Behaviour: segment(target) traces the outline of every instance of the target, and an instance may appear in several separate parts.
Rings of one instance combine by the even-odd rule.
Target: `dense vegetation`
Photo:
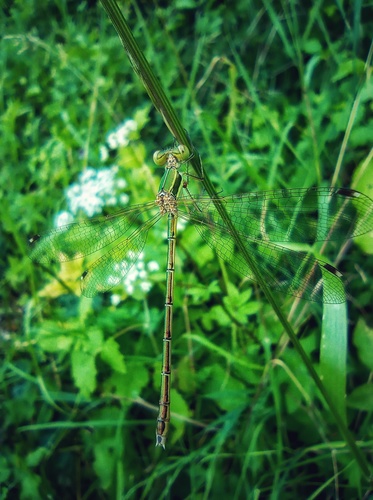
[[[154,432],[160,381],[166,249],[164,222],[151,229],[142,258],[127,282],[90,300],[80,296],[79,277],[88,264],[83,259],[45,267],[35,266],[28,257],[27,236],[51,229],[60,218],[70,221],[154,200],[162,173],[152,162],[152,152],[174,141],[138,79],[101,4],[93,2],[29,0],[6,3],[1,15],[4,27],[0,43],[1,89],[0,142],[1,146],[0,319],[1,372],[0,383],[0,472],[1,498],[290,498],[362,498],[370,489],[319,393],[258,287],[232,271],[202,242],[192,227],[180,228],[178,241],[173,353],[172,423],[166,451],[156,448]],[[226,194],[270,189],[330,185],[353,187],[373,197],[371,45],[373,22],[360,2],[294,2],[259,0],[226,2],[182,0],[169,3],[125,2],[120,6],[145,54],[170,97],[219,192]],[[372,232],[343,247],[314,248],[343,272],[348,289],[348,355],[338,340],[331,348],[338,358],[329,360],[329,388],[339,384],[348,396],[340,412],[365,455],[371,460],[373,393],[370,382],[373,365],[373,288]],[[315,367],[320,372],[320,341],[328,334],[321,306],[278,296]],[[200,189],[198,180],[190,179],[190,191]]]

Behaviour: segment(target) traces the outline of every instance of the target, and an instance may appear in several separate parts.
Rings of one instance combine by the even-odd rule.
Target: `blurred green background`
[[[160,223],[150,232],[142,259],[128,282],[92,300],[80,297],[79,278],[88,263],[83,260],[42,268],[34,265],[27,256],[27,237],[53,228],[59,217],[78,219],[154,200],[163,171],[151,162],[154,150],[170,145],[173,140],[134,72],[112,26],[99,2],[29,0],[4,3],[1,14],[2,36],[0,48],[1,79],[0,276],[0,480],[2,498],[243,498],[361,498],[367,489],[365,483],[299,357],[282,336],[282,328],[257,287],[226,267],[189,227],[181,228],[178,241],[173,354],[172,421],[166,451],[154,448],[161,361],[166,251],[165,224]],[[306,2],[261,0],[222,2],[185,0],[171,2],[120,2],[121,8],[136,38],[168,94],[203,161],[204,168],[223,195],[267,189],[334,185],[356,188],[373,197],[372,133],[373,129],[371,68],[373,21],[368,3],[330,1]],[[373,368],[372,260],[373,238],[371,233],[343,248],[328,246],[326,255],[343,272],[348,291],[347,424],[364,450],[372,450],[373,391],[370,379]],[[322,307],[302,302],[293,310],[294,297],[279,297],[318,371]],[[191,190],[199,190],[198,181],[191,180]]]

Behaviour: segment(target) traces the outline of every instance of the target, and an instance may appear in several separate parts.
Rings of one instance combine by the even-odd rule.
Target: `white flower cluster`
[[[75,216],[81,211],[89,217],[99,214],[105,206],[125,205],[128,201],[128,196],[124,194],[118,196],[116,193],[119,189],[123,189],[126,185],[125,179],[115,179],[119,168],[115,165],[109,168],[104,168],[99,170],[89,167],[81,173],[77,182],[68,187],[66,194],[69,210],[58,214],[55,223],[57,227],[73,221]]]
[[[121,266],[123,269],[123,278],[122,282],[125,290],[130,295],[134,293],[136,287],[139,286],[140,290],[144,292],[150,291],[152,284],[148,279],[148,272],[155,272],[159,270],[158,262],[152,261],[147,264],[144,261],[144,253],[141,252],[137,260],[127,273],[124,263],[125,262],[116,264],[115,272],[120,274]],[[118,297],[113,295],[112,302],[115,306],[120,299]]]
[[[69,210],[61,212],[56,216],[55,225],[59,227],[74,222],[79,212],[84,212],[88,218],[101,213],[105,206],[126,205],[128,202],[128,195],[116,193],[126,187],[127,183],[124,179],[116,177],[119,169],[117,165],[112,166],[98,169],[87,167],[80,175],[77,182],[68,187],[66,194]],[[126,273],[127,266],[124,266],[126,255],[123,262],[118,262],[113,270],[116,276],[112,283],[117,283],[118,274],[123,276],[123,287],[130,296],[138,286],[142,292],[148,292],[152,285],[148,278],[148,273],[160,270],[158,264],[153,261],[145,265],[143,252],[141,252],[137,260],[130,270]],[[137,130],[137,123],[133,120],[127,120],[107,135],[107,146],[100,146],[100,155],[103,162],[109,158],[109,151],[125,146],[129,143],[129,137],[130,133]],[[117,295],[112,295],[112,303],[116,306],[122,298]]]
[[[128,203],[128,196],[123,194],[119,196],[115,195],[117,191],[124,188],[126,185],[125,179],[115,179],[118,172],[118,166],[114,166],[97,170],[91,167],[89,167],[80,174],[78,181],[69,187],[66,192],[69,207],[69,211],[58,213],[54,224],[58,227],[74,221],[74,217],[81,211],[89,217],[99,214],[105,206],[124,205]],[[107,144],[110,149],[116,149],[129,143],[129,137],[130,133],[137,130],[137,122],[131,119],[129,119],[120,124],[116,129],[108,134],[107,139]],[[100,146],[100,152],[101,160],[106,161],[109,156],[107,146]]]
[[[131,133],[137,130],[137,121],[129,119],[124,122],[118,126],[115,130],[111,132],[107,135],[106,142],[107,146],[101,146],[100,151],[102,161],[106,161],[108,157],[108,149],[113,150],[117,149],[120,147],[124,147],[128,145],[130,140],[129,137]]]

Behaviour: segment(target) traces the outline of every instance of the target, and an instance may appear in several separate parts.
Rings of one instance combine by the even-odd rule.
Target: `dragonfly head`
[[[190,156],[190,152],[188,147],[180,144],[176,147],[169,148],[164,150],[160,150],[156,151],[153,155],[153,160],[156,165],[161,166],[166,165],[166,168],[178,168],[180,163],[187,160]]]

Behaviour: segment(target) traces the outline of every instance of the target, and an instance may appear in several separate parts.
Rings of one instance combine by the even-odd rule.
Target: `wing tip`
[[[339,278],[341,278],[343,275],[338,269],[333,266],[329,264],[325,263],[324,265],[323,263],[323,268],[325,269],[332,274],[338,277]]]
[[[39,240],[40,240],[41,236],[40,234],[36,234],[34,235],[28,239],[29,245],[32,246]]]
[[[348,188],[339,188],[336,190],[336,194],[338,194],[342,195],[346,197],[353,198],[357,198],[361,196],[361,193],[355,190]]]

